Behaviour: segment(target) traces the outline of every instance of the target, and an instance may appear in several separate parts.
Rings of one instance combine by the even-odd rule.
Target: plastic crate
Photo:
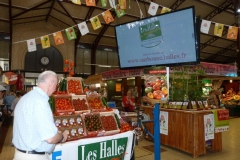
[[[115,101],[109,101],[111,102],[107,102],[108,106],[111,108],[116,108],[116,105]]]

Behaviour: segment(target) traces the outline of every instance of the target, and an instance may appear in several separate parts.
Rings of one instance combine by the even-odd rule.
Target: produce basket
[[[58,130],[64,132],[65,130],[69,133],[68,136],[67,141],[77,140],[78,139],[85,138],[87,135],[85,127],[81,116],[79,115],[73,115],[71,116],[56,116],[55,115],[54,120],[56,127],[58,127]]]
[[[67,88],[68,94],[79,95],[85,94],[84,93],[83,91],[82,78],[78,77],[67,77]]]
[[[101,97],[102,96],[96,95],[89,95],[88,97],[87,95],[87,99],[90,109],[94,112],[98,112],[105,111],[106,108],[105,107],[102,102]]]
[[[92,137],[103,136],[105,132],[102,125],[99,113],[87,113],[85,114],[86,113],[82,114],[84,121],[85,127],[87,131],[87,137]]]
[[[72,105],[72,99],[70,95],[54,95],[55,109],[55,115],[59,116],[62,115],[71,115],[75,114],[75,111]]]
[[[103,127],[105,131],[104,135],[111,135],[116,134],[120,132],[120,129],[118,127],[117,121],[116,121],[114,113],[108,113],[104,112],[106,113],[100,113],[100,117],[102,124]]]
[[[89,113],[90,111],[90,110],[86,96],[87,95],[72,95],[72,104],[75,110],[75,113],[85,113],[85,112]]]

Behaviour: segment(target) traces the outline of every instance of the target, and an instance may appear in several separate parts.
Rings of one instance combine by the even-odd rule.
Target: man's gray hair
[[[57,74],[55,72],[51,71],[47,70],[49,71],[45,71],[41,73],[38,77],[38,83],[46,82],[47,79],[51,76],[53,76],[57,77]]]

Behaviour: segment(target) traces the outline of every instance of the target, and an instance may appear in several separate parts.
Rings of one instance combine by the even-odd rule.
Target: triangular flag
[[[238,27],[230,26],[229,27],[227,35],[227,38],[230,39],[237,39],[238,31]]]
[[[117,7],[116,8],[115,11],[117,15],[118,19],[119,18],[124,15],[125,15],[125,11],[122,9],[121,8],[119,4],[115,6]]]
[[[75,31],[73,27],[70,27],[66,29],[65,30],[68,40],[76,39],[76,36]]]
[[[208,34],[210,28],[211,22],[212,21],[202,20],[201,27],[201,29],[200,29],[202,33]]]
[[[158,9],[159,5],[153,2],[151,2],[148,10],[148,13],[153,16],[157,14],[156,13]]]
[[[113,7],[115,10],[116,7],[115,0],[109,0],[109,3],[112,9]]]
[[[108,24],[114,21],[114,17],[113,19],[111,12],[108,10],[102,13],[102,14],[104,21],[105,19],[106,24]]]
[[[107,5],[107,0],[101,0],[102,7],[106,7]]]
[[[29,39],[28,41],[27,39],[28,52],[32,52],[37,50],[36,45],[35,39]]]
[[[81,1],[79,0],[71,0],[72,2],[76,4],[81,5]]]
[[[171,9],[166,7],[163,7],[161,11],[161,15],[162,14],[166,13],[171,12]]]
[[[96,6],[96,1],[94,0],[86,0],[86,6]]]
[[[101,28],[101,24],[99,19],[98,16],[96,16],[90,19],[92,26],[94,30]]]
[[[64,41],[61,31],[53,33],[54,40],[56,45],[63,44],[64,42]]]
[[[126,0],[118,0],[119,4],[121,9],[126,9]]]
[[[49,36],[48,35],[44,35],[46,36],[42,36],[41,39],[40,37],[42,46],[43,49],[48,48],[50,47],[50,43]]]
[[[83,22],[78,24],[79,29],[82,36],[86,35],[85,34],[89,33],[89,30],[85,21]]]
[[[223,30],[224,26],[223,24],[215,23],[214,31],[214,35],[217,36],[221,37],[222,35]]]

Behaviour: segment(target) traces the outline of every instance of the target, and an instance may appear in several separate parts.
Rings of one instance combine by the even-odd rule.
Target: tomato
[[[161,90],[157,90],[153,92],[153,94],[154,98],[159,100],[165,97],[164,96],[164,95]]]

